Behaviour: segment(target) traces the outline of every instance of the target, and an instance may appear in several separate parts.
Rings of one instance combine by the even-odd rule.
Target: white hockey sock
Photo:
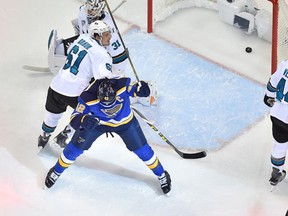
[[[47,110],[45,117],[45,121],[44,119],[45,124],[49,126],[50,127],[56,127],[63,114],[64,113],[56,114],[52,113],[48,111]]]
[[[282,143],[280,143],[275,140],[273,141],[273,145],[271,153],[271,158],[272,166],[280,170],[281,171],[283,170],[283,166],[285,162],[286,155],[288,144],[288,142]]]

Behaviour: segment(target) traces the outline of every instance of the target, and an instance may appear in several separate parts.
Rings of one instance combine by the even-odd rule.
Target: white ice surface
[[[74,33],[69,21],[76,16],[78,2],[71,0],[51,1],[35,0],[23,0],[21,1],[2,1],[0,12],[1,27],[0,71],[1,75],[0,94],[1,103],[0,110],[1,115],[0,174],[0,215],[10,216],[67,215],[80,215],[125,216],[129,215],[174,216],[178,215],[199,216],[284,216],[287,210],[288,196],[287,180],[285,180],[271,193],[268,181],[270,174],[271,125],[268,115],[256,122],[246,131],[217,151],[211,151],[206,158],[199,160],[183,160],[168,146],[152,145],[166,169],[170,172],[173,186],[170,197],[162,196],[158,182],[147,167],[125,148],[119,137],[106,139],[102,136],[91,149],[79,158],[61,177],[55,186],[48,191],[43,190],[44,179],[49,168],[54,165],[61,151],[49,148],[37,155],[36,150],[37,140],[45,112],[44,107],[47,88],[52,78],[50,74],[33,72],[22,69],[23,64],[47,66],[47,38],[51,29],[57,29],[61,36],[68,37]],[[165,21],[155,25],[155,35],[186,49],[263,85],[267,82],[270,72],[270,44],[252,35],[247,35],[236,29],[219,21],[217,13],[202,9],[187,9],[178,12]],[[133,26],[138,26],[142,29],[146,28],[145,0],[129,0],[115,13],[119,29],[124,33]],[[68,112],[62,120],[58,131],[65,125],[69,117]],[[245,46],[251,46],[254,51],[249,54],[244,52]],[[111,8],[117,5],[118,0],[111,0]]]

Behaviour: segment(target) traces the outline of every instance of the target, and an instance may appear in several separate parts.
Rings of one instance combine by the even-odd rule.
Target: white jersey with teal
[[[53,90],[63,95],[72,97],[79,96],[84,89],[88,86],[91,79],[92,78],[98,79],[112,76],[112,59],[111,57],[105,48],[98,44],[96,40],[91,38],[89,34],[81,34],[69,47],[68,53],[66,61],[64,65],[60,70],[58,74],[54,77],[50,85]]]
[[[271,76],[269,81],[267,85],[267,89],[266,92],[267,96],[275,98],[276,101],[271,109],[270,114],[283,122],[288,124],[288,61],[284,61],[279,64],[279,65],[275,73]]]

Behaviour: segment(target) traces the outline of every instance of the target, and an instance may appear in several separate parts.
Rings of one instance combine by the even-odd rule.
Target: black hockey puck
[[[252,52],[252,48],[250,47],[246,47],[245,51],[248,53],[251,53]]]

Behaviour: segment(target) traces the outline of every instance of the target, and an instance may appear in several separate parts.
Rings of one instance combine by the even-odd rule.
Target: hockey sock
[[[279,169],[282,171],[284,163],[285,163],[286,154],[288,143],[288,142],[282,143],[280,143],[275,140],[274,139],[273,146],[271,154],[271,162],[273,166]]]
[[[53,133],[56,127],[51,127],[46,124],[45,123],[44,121],[42,124],[42,129],[44,133],[48,134]]]
[[[55,168],[54,168],[56,172],[60,174],[67,168],[75,161],[77,157],[83,153],[83,150],[78,148],[71,142],[69,142],[63,151],[61,155],[58,159],[57,163],[55,164]]]
[[[42,125],[42,127],[43,131],[51,133],[54,132],[54,131],[58,124],[59,120],[60,120],[64,113],[60,113],[58,114],[52,113],[48,111],[46,111],[46,113],[44,121]]]
[[[162,165],[159,160],[154,153],[154,152],[150,146],[149,144],[145,144],[145,145],[138,149],[134,151],[135,154],[152,170],[155,175],[160,176],[164,173],[164,170]]]

